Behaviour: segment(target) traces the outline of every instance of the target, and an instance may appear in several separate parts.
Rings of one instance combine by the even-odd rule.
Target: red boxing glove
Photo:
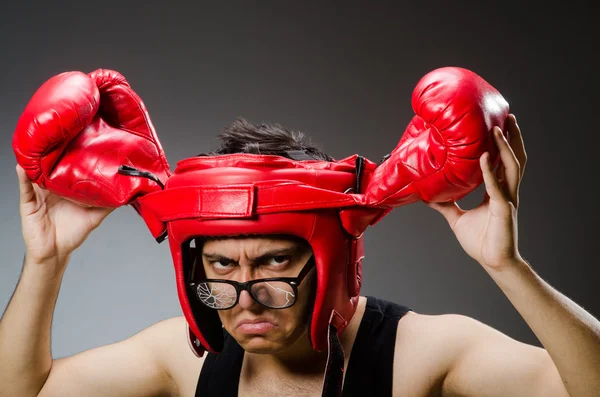
[[[26,107],[17,124],[13,139],[13,148],[18,162],[25,170],[32,181],[60,196],[85,205],[107,207],[117,207],[132,203],[138,196],[161,189],[170,175],[169,166],[143,102],[133,90],[122,75],[115,71],[99,69],[87,75],[80,72],[65,72],[50,79],[37,90]],[[121,165],[125,171],[119,172]]]
[[[415,114],[395,149],[390,153],[389,158],[375,169],[365,189],[367,205],[391,208],[421,200],[435,202],[447,202],[459,200],[482,183],[483,178],[478,159],[486,151],[490,152],[492,165],[497,164],[498,154],[491,132],[495,125],[504,130],[504,122],[509,112],[509,105],[499,92],[478,75],[466,69],[454,67],[445,67],[433,71],[421,78],[412,94],[412,106]]]

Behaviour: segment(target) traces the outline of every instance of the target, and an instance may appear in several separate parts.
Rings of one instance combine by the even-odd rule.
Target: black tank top
[[[351,353],[344,382],[342,397],[367,396],[388,397],[392,396],[393,365],[394,351],[398,321],[411,309],[382,299],[368,296],[365,311],[356,336]],[[223,350],[220,354],[207,353],[198,382],[195,397],[237,397],[244,351],[230,335],[226,334],[225,342]]]

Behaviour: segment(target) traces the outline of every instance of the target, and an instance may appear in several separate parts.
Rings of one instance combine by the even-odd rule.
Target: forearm
[[[526,262],[522,261],[498,271],[488,270],[491,276],[521,315],[537,337],[552,359],[571,397],[596,396],[600,386],[600,322],[589,313],[553,288],[538,276]]]
[[[65,266],[59,263],[45,264],[30,263],[26,260],[16,289],[0,321],[0,396],[36,396],[45,382],[51,368],[52,362],[50,347],[50,334],[52,317]]]

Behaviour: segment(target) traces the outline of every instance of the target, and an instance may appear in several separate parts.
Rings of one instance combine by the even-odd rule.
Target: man
[[[178,276],[178,288],[186,316],[162,321],[124,341],[53,361],[50,351],[50,323],[60,284],[70,255],[112,210],[76,204],[31,183],[32,175],[17,165],[20,187],[22,226],[27,251],[21,279],[0,323],[0,396],[180,396],[227,395],[216,388],[244,396],[269,395],[319,396],[323,387],[323,373],[336,373],[330,367],[336,358],[335,328],[315,328],[316,301],[327,305],[326,291],[317,290],[327,269],[320,265],[322,249],[293,233],[243,234],[234,219],[218,236],[213,233],[197,236],[193,230],[186,234],[171,225],[168,234],[175,261],[182,255]],[[329,325],[344,329],[340,336],[345,372],[343,395],[444,396],[594,396],[600,388],[600,322],[542,281],[519,253],[517,242],[518,191],[527,159],[516,119],[510,114],[505,124],[510,140],[495,126],[492,138],[502,164],[494,172],[488,150],[478,157],[487,193],[480,207],[465,212],[453,202],[427,204],[444,215],[465,251],[484,267],[529,325],[546,349],[522,344],[477,321],[458,315],[429,316],[371,297],[354,298],[349,322],[329,318]],[[122,175],[148,178],[160,184],[162,190],[145,195],[137,208],[156,238],[162,239],[165,206],[153,207],[155,198],[179,192],[189,169],[209,178],[212,169],[193,169],[193,162],[223,161],[213,156],[234,153],[261,153],[261,159],[289,165],[303,160],[328,162],[330,158],[297,135],[275,125],[253,125],[240,119],[222,134],[223,146],[216,153],[188,161],[169,181],[171,188],[166,190],[155,174],[130,168],[123,169]],[[219,201],[218,211],[225,207],[232,213],[240,210],[236,203]],[[223,223],[209,217],[200,223],[215,230]],[[234,154],[235,161],[254,161],[255,157]],[[266,211],[258,217],[269,216],[263,201],[252,204]],[[330,350],[314,348],[328,338]],[[192,229],[199,222],[185,218],[185,226]],[[380,374],[380,378],[369,378],[369,389],[361,377]],[[203,349],[223,352],[196,356]],[[212,200],[228,194],[225,186]],[[260,164],[242,166],[254,172]],[[180,196],[177,205],[195,195]],[[190,350],[188,326],[195,346]],[[225,332],[215,331],[215,324],[222,324]]]

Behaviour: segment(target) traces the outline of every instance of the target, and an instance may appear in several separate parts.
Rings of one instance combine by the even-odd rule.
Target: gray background
[[[411,117],[410,95],[418,79],[430,70],[447,65],[463,66],[477,72],[503,93],[521,125],[529,160],[521,190],[520,251],[545,280],[596,316],[600,315],[597,213],[597,202],[592,190],[597,182],[598,117],[598,43],[592,39],[595,12],[570,2],[567,7],[526,10],[508,3],[440,2],[427,1],[357,6],[342,1],[316,7],[288,2],[257,2],[156,6],[149,2],[84,2],[41,4],[4,4],[0,19],[0,131],[0,218],[2,222],[0,281],[0,307],[5,307],[19,278],[23,251],[18,204],[18,190],[11,140],[16,121],[33,92],[50,76],[68,70],[91,71],[99,67],[120,70],[143,99],[150,113],[173,170],[176,161],[216,147],[215,134],[240,115],[254,122],[271,121],[307,133],[336,159],[357,153],[377,161],[394,147]],[[180,314],[168,245],[155,243],[134,210],[126,206],[113,213],[73,255],[63,283],[55,313],[52,345],[55,356],[64,356],[122,339],[157,321]],[[420,203],[397,209],[367,233],[363,293],[380,296],[428,314],[459,313],[474,317],[519,340],[540,345],[533,333],[483,268],[464,253],[441,215]],[[478,203],[484,191],[480,188],[460,202],[469,208]]]

